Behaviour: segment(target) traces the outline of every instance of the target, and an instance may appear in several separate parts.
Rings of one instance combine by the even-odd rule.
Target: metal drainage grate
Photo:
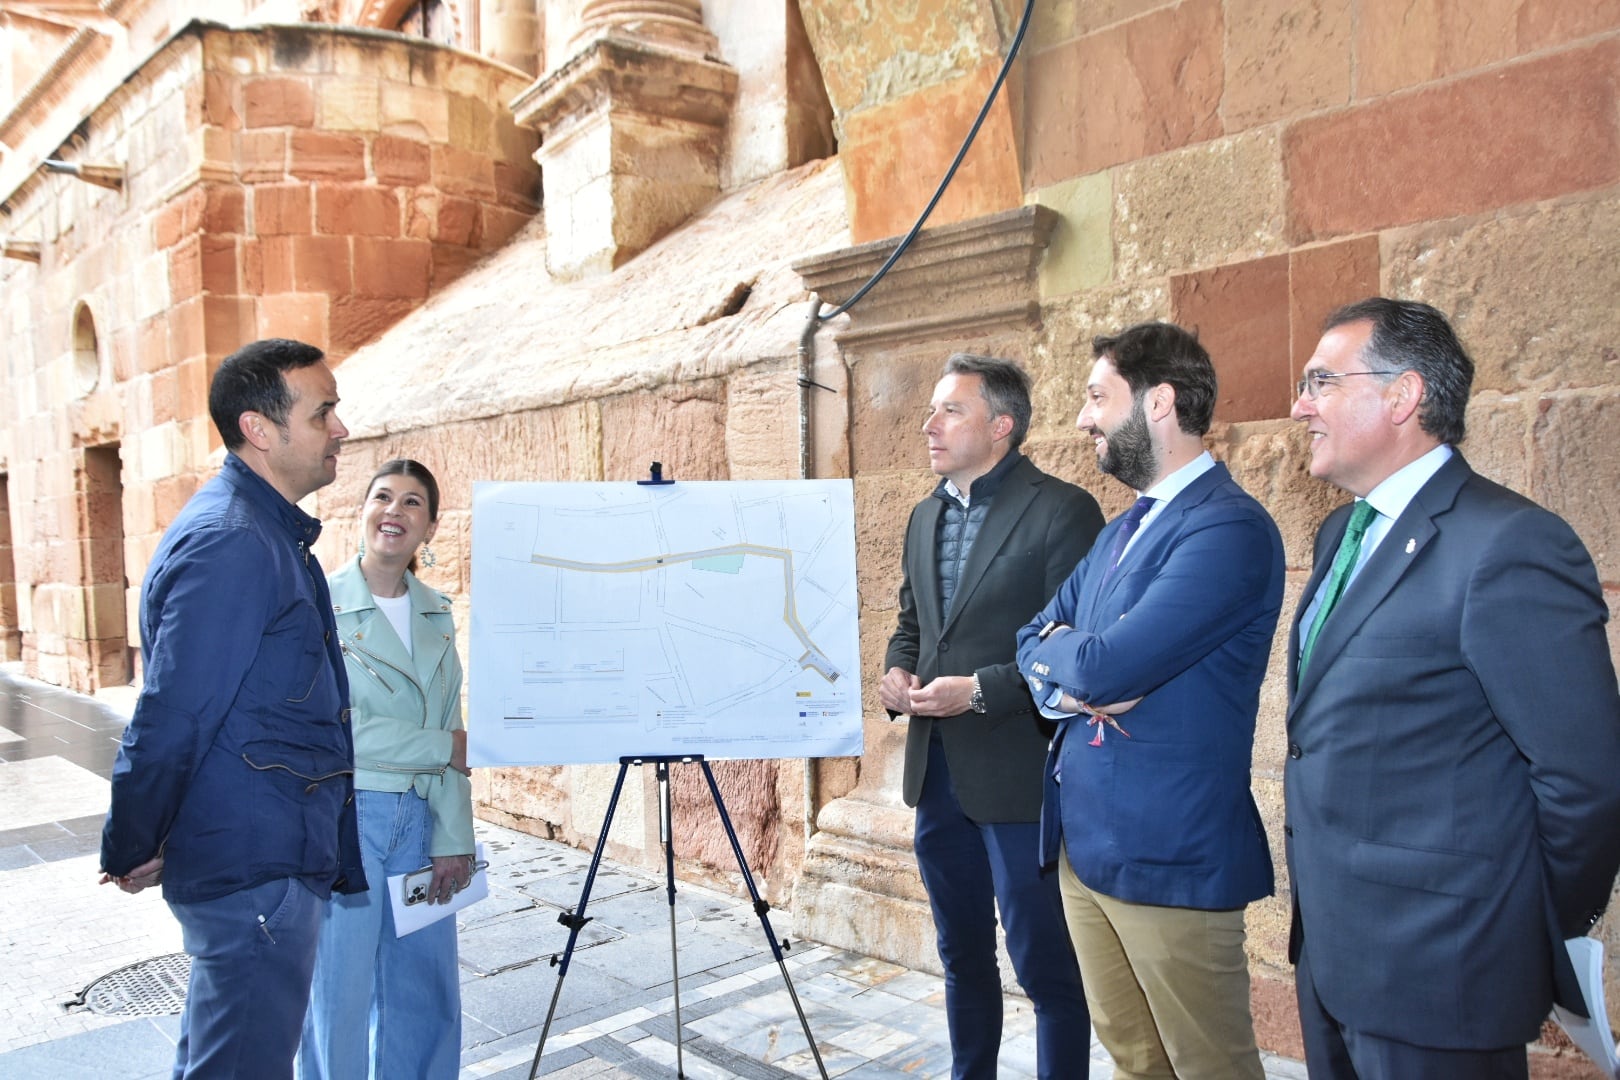
[[[108,973],[90,984],[75,999],[64,1004],[67,1009],[85,1008],[98,1015],[138,1017],[180,1014],[184,1007],[191,964],[190,957],[184,953],[173,953],[138,962]]]

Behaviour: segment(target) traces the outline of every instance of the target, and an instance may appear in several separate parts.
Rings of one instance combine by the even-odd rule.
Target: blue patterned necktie
[[[1121,518],[1120,527],[1116,533],[1105,572],[1098,591],[1107,586],[1124,554],[1126,547],[1138,529],[1143,518],[1152,508],[1156,500],[1142,495]]]
[[[1310,658],[1320,631],[1345,590],[1352,571],[1358,560],[1363,537],[1378,512],[1364,500],[1356,503],[1335,557],[1321,601],[1307,636],[1298,665],[1298,674],[1302,675]]]

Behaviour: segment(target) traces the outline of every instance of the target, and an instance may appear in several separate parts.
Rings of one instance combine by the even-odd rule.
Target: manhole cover
[[[180,1014],[184,1007],[191,964],[190,957],[184,953],[174,953],[138,962],[116,970],[94,981],[83,990],[77,999],[66,1003],[67,1008],[83,1007],[99,1015],[139,1017]]]

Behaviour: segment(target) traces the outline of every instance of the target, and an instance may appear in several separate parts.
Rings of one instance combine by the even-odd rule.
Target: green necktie
[[[1298,666],[1298,675],[1302,676],[1308,663],[1320,631],[1345,590],[1352,571],[1358,560],[1362,540],[1377,512],[1366,500],[1356,502],[1335,557],[1320,605],[1308,633]]]

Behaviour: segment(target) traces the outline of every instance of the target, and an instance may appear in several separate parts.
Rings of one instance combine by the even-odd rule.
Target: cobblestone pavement
[[[154,889],[133,897],[95,883],[110,769],[131,701],[128,693],[97,702],[0,670],[0,824],[0,945],[6,976],[0,983],[0,1076],[20,1080],[168,1077],[178,1017],[104,1016],[71,1003],[95,980],[124,966],[180,951],[180,932]],[[590,854],[482,822],[477,828],[491,855],[491,897],[462,912],[459,920],[464,1020],[462,1078],[527,1078],[558,976],[551,959],[565,948],[567,932],[556,916],[577,903]],[[670,975],[670,909],[662,877],[604,861],[593,887],[586,926],[562,985],[540,1072],[569,1080],[673,1077],[677,1063],[675,1002]],[[819,1075],[779,968],[747,899],[680,882],[675,903],[681,1027],[680,1068],[695,1080],[781,1080]],[[829,1076],[859,1080],[916,1080],[950,1075],[941,979],[815,943],[795,941],[784,959]],[[1008,997],[1000,1078],[1034,1077],[1033,1015],[1023,998]],[[1275,1080],[1304,1080],[1302,1064],[1267,1056],[1267,1075]],[[1114,1068],[1094,1041],[1089,1078],[1111,1080]],[[770,914],[778,937],[791,923],[787,911]]]

